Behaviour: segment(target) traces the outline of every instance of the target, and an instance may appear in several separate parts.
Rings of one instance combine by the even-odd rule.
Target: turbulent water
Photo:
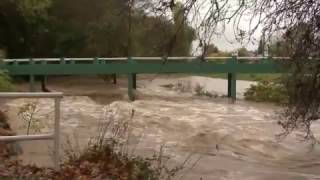
[[[188,155],[192,154],[180,179],[224,179],[230,180],[237,179],[254,179],[259,180],[266,179],[320,179],[320,170],[319,151],[316,146],[312,151],[306,143],[297,142],[297,133],[280,142],[274,136],[281,131],[277,124],[277,116],[273,113],[280,108],[268,105],[256,104],[240,101],[234,104],[223,98],[213,98],[193,96],[192,92],[196,84],[201,84],[206,90],[219,95],[225,93],[226,84],[224,80],[196,77],[191,78],[146,80],[140,82],[138,95],[139,99],[135,102],[117,101],[110,104],[102,104],[86,96],[66,96],[62,102],[62,118],[61,123],[64,141],[71,137],[76,140],[79,147],[84,146],[91,137],[97,134],[99,127],[111,119],[116,122],[126,121],[131,124],[130,137],[137,153],[149,154],[163,146],[167,154],[171,155],[174,163],[182,162]],[[53,122],[49,122],[52,117],[53,104],[49,99],[37,100],[39,110],[37,115],[39,119],[45,119],[49,121],[41,121],[41,132],[49,132]],[[25,161],[43,164],[50,161],[46,155],[47,148],[36,148],[30,143],[24,145],[25,154],[21,156]],[[24,103],[35,100],[18,99],[6,103],[13,118],[20,107]],[[238,94],[240,99],[244,89],[253,83],[247,82],[238,82]],[[183,84],[184,89],[174,88],[169,89],[162,86],[169,84]],[[315,131],[320,131],[320,127],[316,124]],[[39,142],[36,147],[45,147]],[[131,119],[133,109],[135,114]],[[18,133],[25,133],[21,129]],[[20,122],[14,124],[24,124]],[[18,125],[15,129],[20,129]]]

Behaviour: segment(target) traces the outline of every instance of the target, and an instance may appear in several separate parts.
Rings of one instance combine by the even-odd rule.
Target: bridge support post
[[[128,76],[128,96],[130,101],[134,101],[135,99],[133,89],[134,91],[134,76],[135,75],[131,74],[126,75]]]
[[[113,84],[117,84],[117,75],[116,74],[112,74],[113,82]]]
[[[236,86],[237,88],[236,81],[236,74],[234,73],[232,73],[231,84],[231,96],[232,102],[235,102],[236,100]]]
[[[41,90],[44,92],[50,92],[47,87],[47,84],[48,80],[47,76],[43,75],[45,76],[42,76],[41,81]]]
[[[29,91],[31,92],[35,92],[35,76],[33,75],[29,75]]]
[[[235,102],[236,100],[236,73],[235,69],[231,69],[233,70],[230,72],[228,72],[228,97],[232,99],[232,102]],[[227,60],[227,64],[231,66],[236,66],[237,64],[237,55],[233,55],[232,58]]]
[[[234,73],[228,73],[228,95],[227,93],[228,98],[232,98],[232,101],[235,102],[236,98],[236,74]]]
[[[228,82],[228,87],[227,91],[228,89],[227,93],[227,97],[230,98],[231,97],[232,85],[232,74],[230,73],[227,74]]]
[[[134,72],[134,74],[132,74],[133,78],[133,89],[137,89],[137,78],[136,80],[137,76]]]

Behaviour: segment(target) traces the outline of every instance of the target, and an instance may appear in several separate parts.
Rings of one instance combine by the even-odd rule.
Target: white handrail
[[[42,92],[36,93],[28,92],[24,93],[14,92],[8,92],[6,93],[0,93],[0,98],[61,98],[63,97],[63,93],[59,92],[46,93]]]
[[[131,57],[132,59],[145,60],[165,60],[163,59],[172,60],[194,60],[200,58],[198,57]],[[41,61],[48,62],[57,62],[62,60],[61,58],[32,58],[32,61],[37,62]],[[64,61],[68,62],[69,61],[93,61],[97,58],[63,58],[63,62]],[[128,60],[128,57],[113,57],[115,58],[110,57],[106,58],[106,57],[99,58],[97,57],[98,60],[103,60],[120,61],[124,61]],[[30,60],[31,59],[24,58],[22,59],[4,59],[1,61],[6,62],[29,62]],[[256,57],[235,57],[238,59],[245,59],[252,60],[269,58],[267,57],[260,56]],[[230,59],[233,57],[204,57],[204,59],[209,60]],[[290,57],[270,57],[270,58],[275,60],[280,59],[290,60]],[[308,59],[320,60],[320,58],[310,58]]]
[[[54,119],[54,133],[52,134],[48,134],[28,135],[6,136],[0,136],[0,142],[17,141],[24,141],[39,140],[43,140],[52,139],[54,142],[54,165],[55,169],[59,169],[59,162],[60,134],[60,106],[61,98],[63,97],[63,93],[58,92],[50,93],[20,93],[14,92],[12,93],[0,93],[0,98],[53,98],[54,100],[54,110],[55,108],[54,114],[55,112]]]
[[[43,134],[41,135],[25,135],[9,136],[0,136],[0,141],[4,142],[17,141],[21,141],[38,140],[45,140],[52,139],[54,138],[54,134]]]

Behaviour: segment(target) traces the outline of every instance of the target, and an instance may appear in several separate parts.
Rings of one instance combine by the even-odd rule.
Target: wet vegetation
[[[0,71],[0,92],[4,92],[13,91],[14,89],[14,87],[11,81],[11,79],[7,74],[6,72],[2,71]]]
[[[165,84],[160,86],[163,87],[167,89],[183,93],[190,93],[196,96],[202,96],[211,98],[215,98],[219,97],[219,95],[213,92],[206,90],[205,86],[199,83],[192,85],[190,81],[182,81],[175,84]]]
[[[213,93],[206,90],[205,91],[205,87],[199,84],[196,84],[195,88],[194,86],[194,91],[196,96],[205,96],[210,98],[214,98],[212,97],[217,98],[218,96],[218,95]]]
[[[164,149],[164,145],[160,147],[159,151],[150,156],[143,157],[134,155],[135,146],[130,148],[131,128],[131,123],[134,116],[134,110],[132,110],[131,119],[119,121],[111,116],[99,128],[99,134],[90,140],[86,148],[80,149],[75,143],[68,139],[65,148],[65,161],[61,163],[58,170],[50,168],[39,167],[35,165],[24,165],[22,162],[10,159],[9,149],[13,143],[5,144],[0,144],[0,177],[3,179],[43,179],[62,180],[77,179],[81,176],[81,179],[95,179],[99,180],[106,179],[129,180],[157,180],[164,179],[169,180],[177,176],[185,166],[191,156],[188,156],[182,164],[175,166],[169,165],[170,157],[165,154]],[[0,128],[0,135],[15,135],[9,129],[5,129]],[[24,112],[34,113],[34,109],[25,109],[29,106],[23,106]],[[0,113],[0,118],[6,120],[5,113]],[[6,123],[0,119],[1,124]],[[30,121],[30,125],[36,123]],[[10,134],[3,134],[10,131]]]
[[[272,81],[277,79],[282,76],[280,75],[282,74],[237,74],[237,80],[241,80],[254,81]],[[216,78],[227,79],[227,74],[208,74],[210,75],[205,75],[209,77]]]
[[[285,105],[288,101],[288,94],[283,84],[276,81],[260,81],[255,85],[251,85],[251,87],[247,89],[245,93],[244,94],[245,100],[253,101],[258,102],[269,102],[274,103],[280,105]]]
[[[99,179],[136,180],[147,180],[172,179],[183,167],[181,166],[170,169],[167,165],[161,162],[167,158],[162,154],[156,154],[150,158],[145,158],[137,156],[131,156],[122,152],[115,148],[115,145],[119,142],[110,142],[107,144],[94,144],[89,146],[85,151],[78,155],[73,154],[69,154],[69,159],[60,166],[59,170],[55,170],[50,168],[44,168],[31,165],[22,165],[21,162],[17,161],[4,160],[0,165],[0,177],[7,179],[49,179],[58,180],[77,179],[81,176],[81,179],[94,179],[101,180]]]

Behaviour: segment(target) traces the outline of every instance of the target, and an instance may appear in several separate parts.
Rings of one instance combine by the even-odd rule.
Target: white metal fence
[[[57,92],[53,92],[55,93],[0,93],[0,98],[49,98],[54,99],[54,128],[54,132],[50,134],[27,135],[7,136],[0,136],[0,142],[21,141],[42,140],[53,140],[54,144],[53,145],[53,151],[54,165],[55,169],[59,169],[59,165],[60,133],[60,103],[62,96],[63,98],[63,93]]]

